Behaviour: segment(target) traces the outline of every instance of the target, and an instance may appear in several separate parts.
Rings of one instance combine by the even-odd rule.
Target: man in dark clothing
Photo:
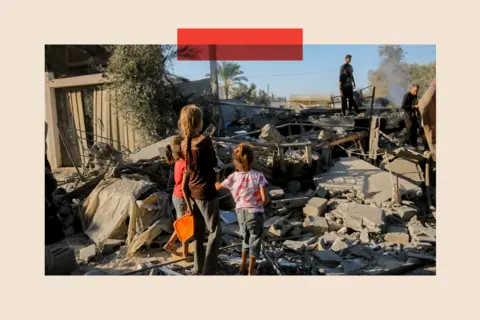
[[[348,54],[345,58],[345,64],[342,65],[340,69],[339,84],[342,103],[342,114],[346,116],[347,102],[348,99],[349,110],[351,113],[353,107],[356,113],[360,112],[354,98],[354,94],[355,82],[353,75],[353,68],[350,64],[352,56]]]
[[[418,120],[419,122],[418,114],[417,93],[418,95],[419,85],[414,84],[409,91],[404,95],[402,103],[402,108],[404,112],[404,117],[406,130],[405,139],[405,144],[408,144],[416,148],[417,147],[418,127]]]

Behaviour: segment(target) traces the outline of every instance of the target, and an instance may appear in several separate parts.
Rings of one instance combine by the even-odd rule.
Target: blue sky
[[[355,78],[358,88],[368,87],[368,71],[377,67],[379,63],[379,58],[377,52],[377,45],[304,45],[303,61],[239,61],[241,68],[249,81],[255,83],[259,89],[266,90],[269,83],[270,92],[278,96],[288,96],[292,94],[325,94],[338,93],[338,72],[346,54],[351,54]],[[209,61],[178,61],[174,59],[173,64],[173,73],[194,80],[203,79],[209,71]],[[406,61],[423,64],[432,62],[436,60],[436,45],[402,45],[406,55]]]

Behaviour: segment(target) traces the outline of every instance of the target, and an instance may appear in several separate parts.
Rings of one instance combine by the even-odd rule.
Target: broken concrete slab
[[[370,240],[368,230],[367,228],[363,228],[360,233],[360,242],[364,244],[370,243]]]
[[[81,261],[82,260],[89,262],[93,260],[97,257],[98,253],[98,251],[96,245],[93,244],[89,246],[81,249],[80,249],[79,253]]]
[[[357,245],[353,247],[352,247],[349,252],[353,255],[364,258],[370,260],[374,255],[374,250],[364,245]]]
[[[279,237],[284,237],[288,232],[294,228],[294,227],[288,220],[284,219],[280,219],[273,224],[271,226],[269,229],[269,233],[274,236]]]
[[[390,226],[388,229],[387,233],[384,238],[386,242],[392,243],[407,244],[409,241],[409,235],[406,228],[399,226]]]
[[[379,233],[383,231],[385,227],[386,216],[384,212],[381,208],[370,206],[364,205],[354,202],[350,202],[346,203],[342,203],[337,206],[336,211],[341,213],[344,218],[344,223],[347,227],[352,229],[356,231],[362,231],[363,227],[367,228],[369,232],[375,233]]]
[[[368,264],[359,259],[347,259],[349,260],[344,260],[341,262],[341,266],[342,266],[345,273],[346,274],[350,274],[365,268]]]
[[[125,244],[125,241],[123,240],[109,239],[105,241],[102,252],[103,255],[107,255],[112,253],[118,250],[121,246]]]
[[[303,253],[303,252],[305,249],[305,242],[301,241],[286,240],[283,244],[283,246],[286,250],[287,249],[294,251],[298,253]]]
[[[399,207],[394,207],[390,212],[390,214],[397,217],[401,219],[402,221],[409,222],[412,217],[418,214],[418,210],[409,206],[404,205]]]
[[[340,239],[336,239],[338,240],[335,240],[330,249],[331,250],[337,253],[338,253],[344,250],[349,248],[349,245],[344,241]]]
[[[417,216],[414,216],[407,225],[409,233],[412,238],[412,241],[415,241],[420,242],[419,237],[421,237],[422,241],[425,242],[436,242],[436,230],[432,227],[428,225],[424,225],[418,220]]]
[[[316,250],[314,251],[313,252],[314,256],[322,263],[330,267],[336,267],[342,262],[342,258],[338,256],[335,252],[328,250]]]
[[[422,175],[419,170],[419,167],[416,161],[412,160],[409,160],[401,158],[397,158],[388,164],[392,172],[402,178],[418,186],[422,186],[424,182]],[[387,163],[382,163],[380,167],[386,171],[388,171]]]
[[[310,199],[306,205],[303,209],[303,213],[307,216],[321,216],[325,211],[327,207],[328,200],[321,198],[315,197],[311,199]]]
[[[393,187],[389,173],[372,165],[367,162],[356,157],[342,157],[326,172],[318,175],[313,178],[317,186],[321,186],[326,189],[333,192],[342,191],[355,191],[356,197],[362,200],[372,199],[379,207],[384,202],[390,200],[393,194]],[[411,198],[419,198],[422,194],[422,189],[418,186],[404,179],[399,178],[399,190],[401,195],[405,195]]]
[[[172,143],[173,141],[174,136],[168,138],[161,141],[155,143],[144,148],[137,152],[130,155],[130,159],[132,162],[136,162],[142,160],[149,160],[154,159],[158,157],[162,158],[166,157],[165,150],[165,149],[167,145]]]
[[[271,208],[276,209],[284,208],[291,209],[303,207],[307,204],[310,199],[309,197],[296,197],[294,198],[289,198],[278,200],[272,200],[270,203]]]
[[[436,257],[432,255],[428,255],[420,253],[408,252],[408,257],[413,258],[419,259],[423,260],[436,261]]]
[[[327,232],[328,232],[329,228],[327,220],[323,217],[319,217],[307,216],[304,221],[303,227],[306,232],[310,232],[314,234],[320,236]]]

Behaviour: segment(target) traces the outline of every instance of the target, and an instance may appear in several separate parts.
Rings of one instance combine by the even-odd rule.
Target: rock
[[[104,246],[102,252],[103,255],[107,255],[112,253],[116,251],[125,243],[123,240],[109,239],[104,243]]]
[[[345,241],[338,239],[332,244],[332,245],[330,249],[331,250],[338,253],[339,252],[344,251],[342,250],[348,249],[349,246],[348,245]]]
[[[423,243],[424,242],[436,242],[436,230],[433,228],[429,226],[425,226],[420,222],[416,216],[410,220],[410,221],[407,226],[410,234],[412,238],[412,241],[420,242],[419,237],[421,237]]]
[[[337,231],[338,234],[343,235],[347,234],[348,229],[345,227],[343,227]]]
[[[269,233],[271,234],[278,237],[284,237],[294,226],[288,221],[284,219],[281,219],[270,226]]]
[[[264,221],[264,228],[267,229],[271,227],[274,223],[282,218],[282,217],[277,215],[275,216],[274,216]]]
[[[307,216],[304,221],[303,227],[306,232],[310,232],[314,234],[314,235],[318,235],[320,236],[327,232],[328,232],[329,228],[326,218],[322,217]]]
[[[261,130],[259,137],[260,142],[265,143],[280,143],[282,142],[284,138],[276,128],[275,126],[270,124],[266,124]]]
[[[379,233],[384,230],[385,224],[386,216],[384,212],[381,208],[363,205],[355,202],[350,202],[348,203],[343,203],[339,204],[336,210],[342,214],[344,218],[344,222],[345,226],[352,229],[356,231],[361,231],[365,226],[369,232],[375,233]]]
[[[306,197],[314,197],[315,191],[311,189],[309,189],[305,194]]]
[[[360,257],[370,260],[374,255],[374,250],[364,245],[357,245],[353,247],[352,247],[349,252],[354,255]]]
[[[303,209],[303,213],[307,216],[321,216],[325,211],[327,207],[327,200],[322,198],[315,197],[311,199],[310,199],[306,205]]]
[[[270,195],[271,200],[276,200],[282,198],[285,194],[284,190],[282,188],[275,186],[270,186],[272,187],[268,187],[269,197]]]
[[[89,246],[81,249],[80,250],[79,255],[80,253],[80,259],[85,261],[88,262],[96,258],[98,253],[97,250],[96,245],[93,244]]]
[[[313,251],[314,256],[322,263],[330,267],[337,267],[342,261],[342,260],[335,252],[328,250],[317,250]]]
[[[342,266],[344,270],[345,274],[350,274],[354,272],[365,268],[368,264],[363,262],[359,259],[351,259],[347,260],[343,260],[341,263]]]
[[[384,238],[386,242],[392,243],[407,244],[409,241],[409,235],[407,232],[406,228],[402,227],[394,226],[390,226],[387,233]]]
[[[364,228],[363,228],[360,233],[360,242],[364,244],[366,244],[370,242],[369,233],[368,234],[368,229]]]
[[[404,206],[399,207],[395,208],[394,209],[391,213],[392,213],[392,215],[396,216],[406,222],[410,221],[410,220],[413,216],[417,215],[418,211],[415,209],[409,206],[404,205]]]
[[[287,240],[283,243],[283,247],[286,249],[288,249],[302,254],[305,249],[305,243],[300,241]]]
[[[296,196],[301,189],[301,183],[297,181],[289,181],[287,184],[287,189],[292,195]]]

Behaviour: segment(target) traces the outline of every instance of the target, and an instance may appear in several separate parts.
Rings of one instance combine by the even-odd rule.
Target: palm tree
[[[225,95],[228,100],[228,94],[230,89],[235,85],[239,84],[249,80],[243,76],[244,72],[239,69],[241,68],[238,63],[232,62],[223,61],[217,64],[218,75],[219,79],[223,82],[223,85],[225,89]],[[210,73],[205,76],[210,77]]]

